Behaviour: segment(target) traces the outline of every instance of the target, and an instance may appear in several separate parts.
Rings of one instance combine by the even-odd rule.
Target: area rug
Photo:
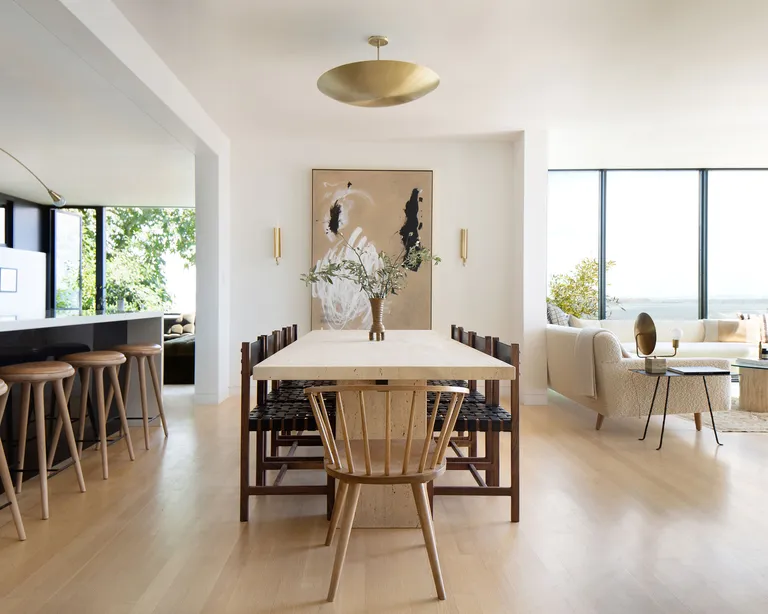
[[[732,398],[732,407],[730,411],[715,412],[715,419],[718,432],[768,433],[768,412],[763,413],[744,411],[739,409],[738,398]],[[702,412],[702,421],[703,425],[711,429],[712,427],[710,416],[708,412]],[[693,422],[694,418],[694,414],[678,414],[678,417]]]

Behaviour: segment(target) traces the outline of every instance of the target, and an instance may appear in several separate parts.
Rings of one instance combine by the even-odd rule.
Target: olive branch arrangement
[[[346,259],[336,262],[331,262],[321,267],[313,266],[307,274],[302,274],[300,278],[307,286],[322,281],[332,284],[336,278],[349,280],[359,285],[362,292],[370,299],[383,299],[390,295],[397,295],[407,284],[408,271],[416,272],[423,263],[432,262],[436,265],[441,261],[440,257],[435,255],[427,248],[421,246],[417,243],[408,250],[404,247],[394,259],[384,251],[377,252],[379,267],[373,267],[373,271],[369,272],[363,262],[363,249],[351,245],[343,234],[339,232],[344,244],[355,253],[356,259]],[[408,238],[412,237],[413,233],[409,233]]]

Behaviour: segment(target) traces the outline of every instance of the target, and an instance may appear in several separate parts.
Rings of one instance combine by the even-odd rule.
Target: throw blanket
[[[598,334],[608,332],[600,328],[594,328],[584,328],[579,331],[574,348],[574,370],[578,387],[579,394],[591,398],[597,398],[594,347],[594,339]]]

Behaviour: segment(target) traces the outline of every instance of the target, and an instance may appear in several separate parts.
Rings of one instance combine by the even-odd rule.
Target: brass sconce
[[[65,198],[58,193],[49,188],[34,172],[16,157],[5,149],[0,148],[0,152],[5,154],[16,162],[31,174],[42,186],[46,190],[53,205],[58,208],[66,206],[67,202]]]
[[[462,227],[461,231],[460,248],[460,256],[462,260],[463,265],[466,266],[468,255],[468,229]]]
[[[273,230],[273,254],[276,264],[279,265],[279,261],[282,256],[282,233],[280,227],[275,227]]]

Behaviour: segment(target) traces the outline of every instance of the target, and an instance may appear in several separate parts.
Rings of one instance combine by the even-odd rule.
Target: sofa
[[[757,319],[745,319],[724,320],[707,319],[703,320],[660,320],[655,322],[658,338],[656,353],[662,355],[672,355],[672,330],[676,328],[682,330],[683,334],[677,353],[677,357],[684,358],[695,357],[736,359],[741,358],[759,359],[758,350],[761,339],[761,325]],[[574,328],[597,327],[607,330],[615,334],[628,354],[636,356],[633,320],[582,320],[570,316],[570,325]]]
[[[195,360],[195,313],[185,313],[183,314],[167,314],[164,319],[164,329],[163,358],[164,362],[163,377],[164,384],[194,384]]]
[[[556,392],[598,413],[596,427],[600,428],[605,417],[645,417],[648,413],[657,378],[632,373],[631,369],[643,369],[645,360],[629,354],[615,333],[607,327],[593,338],[595,386],[595,396],[586,396],[575,360],[577,338],[580,332],[580,328],[553,325],[547,325],[547,354],[549,387]],[[697,377],[675,378],[670,387],[668,414],[708,412],[707,399],[701,379]],[[713,412],[731,409],[730,377],[711,377],[707,381]],[[669,366],[708,366],[729,370],[731,362],[730,357],[688,357],[669,358]],[[662,378],[653,408],[653,414],[663,413],[668,378]],[[683,331],[693,337],[699,327],[692,325]],[[657,322],[657,327],[662,334],[665,325]],[[707,347],[705,342],[688,342],[692,345],[698,344]],[[697,428],[700,428],[700,417],[696,417]]]

